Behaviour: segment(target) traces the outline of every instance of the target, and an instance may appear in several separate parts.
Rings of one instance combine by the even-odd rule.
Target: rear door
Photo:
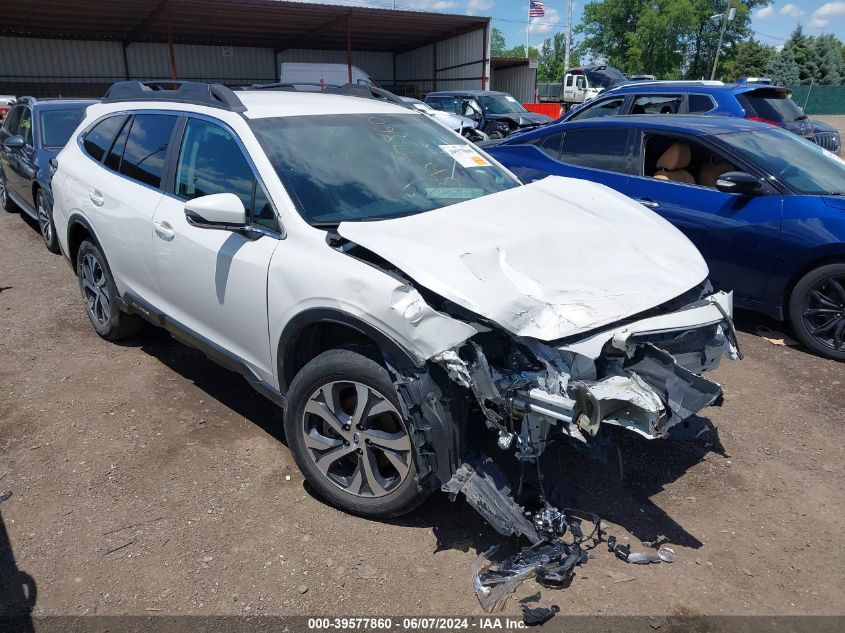
[[[189,117],[174,152],[175,163],[172,180],[155,213],[152,239],[163,302],[162,309],[193,336],[198,336],[247,364],[262,379],[273,382],[267,313],[267,278],[270,260],[281,238],[277,216],[256,171],[247,157],[234,131],[220,122],[204,118]],[[188,223],[184,208],[187,200],[216,193],[232,193],[241,198],[251,223],[266,234],[259,236],[233,231],[203,228]]]
[[[705,139],[677,134],[652,134],[645,130],[636,130],[634,152],[638,159],[628,183],[627,194],[668,220],[683,232],[699,249],[709,266],[711,280],[718,289],[734,290],[740,304],[749,307],[762,298],[779,249],[783,197],[772,188],[767,195],[745,196],[721,192],[714,187],[717,174],[729,171],[749,171],[750,167],[732,157],[722,148],[709,143]],[[694,184],[655,178],[655,167],[660,155],[674,143],[689,145],[691,158],[689,164],[681,168],[694,178]]]

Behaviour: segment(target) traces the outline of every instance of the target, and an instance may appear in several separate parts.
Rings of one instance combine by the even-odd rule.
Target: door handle
[[[101,193],[97,189],[89,190],[89,198],[94,205],[99,207],[104,205],[104,199]]]
[[[172,227],[168,222],[164,221],[154,221],[154,229],[157,235],[161,238],[167,241],[172,240],[175,236],[175,232]]]
[[[642,205],[651,209],[655,209],[660,207],[660,203],[649,198],[644,198],[635,200]]]

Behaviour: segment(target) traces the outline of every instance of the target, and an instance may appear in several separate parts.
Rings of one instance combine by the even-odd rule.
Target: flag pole
[[[527,11],[528,13],[528,17],[526,31],[525,57],[528,58],[529,56],[530,31],[531,18],[530,14],[531,4],[530,0],[528,0],[528,7]]]

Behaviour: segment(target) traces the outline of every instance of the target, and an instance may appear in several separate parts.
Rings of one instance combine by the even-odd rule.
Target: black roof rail
[[[16,105],[19,104],[33,104],[37,102],[36,97],[32,96],[19,96],[14,99],[13,103]]]
[[[267,90],[329,94],[360,97],[385,101],[400,105],[405,105],[398,96],[382,88],[370,85],[350,83],[339,85],[335,85],[307,82],[253,84],[242,88],[246,90]]]
[[[239,113],[245,112],[246,108],[234,92],[229,88],[221,84],[212,84],[188,81],[160,80],[143,82],[135,80],[115,82],[108,90],[101,103],[109,103],[133,101],[162,101],[195,104],[218,108]]]

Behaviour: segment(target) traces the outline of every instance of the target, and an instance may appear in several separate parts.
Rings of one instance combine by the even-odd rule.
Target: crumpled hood
[[[669,223],[632,200],[604,186],[580,180],[553,176],[527,185],[412,216],[381,221],[340,223],[338,233],[393,263],[417,283],[451,301],[494,322],[514,334],[550,341],[607,325],[666,302],[700,283],[709,274],[704,260],[689,240]]]
[[[461,127],[466,128],[474,129],[477,127],[477,123],[470,118],[447,112],[434,110],[434,117],[452,130],[458,131]]]

